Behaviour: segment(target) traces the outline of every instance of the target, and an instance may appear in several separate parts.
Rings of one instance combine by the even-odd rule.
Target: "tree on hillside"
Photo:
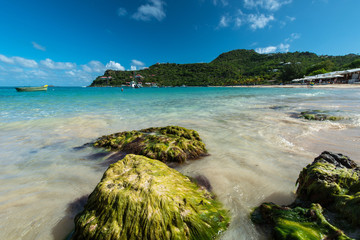
[[[326,72],[330,72],[334,70],[335,66],[335,64],[330,60],[325,60],[310,67],[306,69],[306,75],[310,75],[310,73],[312,73],[318,70],[324,69]]]
[[[344,68],[347,69],[360,68],[360,59],[358,59],[354,61],[349,64],[345,65]]]
[[[329,71],[327,71],[323,68],[316,70],[308,74],[308,76],[314,76],[315,75],[327,73]]]
[[[279,76],[279,80],[281,80],[283,84],[284,83],[291,81],[291,80],[303,77],[305,72],[304,69],[303,65],[301,64],[292,63],[292,64],[285,65],[281,71]]]

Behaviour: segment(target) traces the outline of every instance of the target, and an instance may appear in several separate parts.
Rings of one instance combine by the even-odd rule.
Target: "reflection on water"
[[[56,89],[48,94],[38,95],[33,94],[28,98],[2,89],[1,94],[9,97],[0,99],[0,239],[63,239],[73,228],[73,218],[85,201],[84,195],[91,193],[109,164],[122,158],[123,154],[109,154],[100,150],[87,147],[74,149],[103,135],[126,130],[139,129],[155,126],[177,125],[198,130],[211,155],[175,168],[185,174],[198,179],[207,187],[212,189],[218,197],[231,211],[234,220],[223,239],[264,239],[263,234],[249,221],[250,210],[264,201],[272,201],[279,204],[288,204],[294,200],[295,182],[301,169],[309,163],[324,150],[341,152],[355,160],[360,160],[360,154],[356,147],[360,140],[359,102],[360,94],[353,90],[271,89],[184,88],[127,90],[122,93],[115,88],[99,89]],[[291,117],[292,112],[299,112],[308,109],[336,111],[350,119],[338,123],[326,122],[313,122]],[[26,106],[21,104],[25,101],[30,101]]]

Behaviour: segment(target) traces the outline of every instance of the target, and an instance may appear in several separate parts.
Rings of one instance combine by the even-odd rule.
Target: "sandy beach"
[[[310,87],[309,85],[292,85],[288,84],[290,85],[261,85],[243,86],[230,86],[232,87],[251,88],[332,88],[345,89],[360,88],[360,84],[330,84],[318,85],[314,85]]]

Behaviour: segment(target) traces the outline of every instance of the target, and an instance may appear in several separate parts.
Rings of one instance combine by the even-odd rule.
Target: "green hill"
[[[316,55],[315,53],[305,52],[262,54],[257,53],[253,50],[245,50],[234,50],[220,55],[210,63],[179,64],[171,63],[153,65],[146,69],[136,71],[136,73],[143,76],[143,82],[154,82],[161,86],[179,86],[183,85],[192,86],[203,86],[212,85],[219,86],[245,84],[266,84],[286,82],[306,75],[311,75],[356,67],[360,65],[360,55],[350,54],[343,56],[338,56]],[[97,77],[90,86],[120,86],[132,80],[133,71],[124,71],[106,70],[103,76],[111,76],[111,79],[101,79],[101,76]]]

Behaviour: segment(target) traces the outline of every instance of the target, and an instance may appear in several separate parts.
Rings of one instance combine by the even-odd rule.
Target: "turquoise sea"
[[[179,171],[189,176],[202,175],[208,178],[216,195],[232,211],[232,224],[222,239],[265,239],[249,220],[248,216],[252,208],[265,201],[287,204],[293,201],[296,181],[300,170],[324,150],[340,152],[360,163],[360,89],[274,88],[218,88],[214,87],[156,88],[131,89],[107,88],[55,87],[45,92],[16,92],[14,88],[0,88],[0,239],[62,239],[73,229],[73,218],[79,208],[78,199],[92,191],[101,178],[109,163],[99,149],[85,148],[76,148],[106,134],[155,126],[177,125],[197,130],[207,146],[210,156],[176,167]],[[303,110],[325,110],[332,114],[344,116],[345,120],[338,122],[322,121],[324,122],[308,121],[294,116]]]

